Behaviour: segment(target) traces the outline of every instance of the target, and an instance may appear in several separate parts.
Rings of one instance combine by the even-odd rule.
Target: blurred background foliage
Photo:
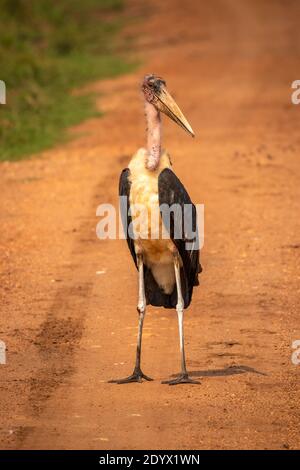
[[[14,160],[49,147],[66,136],[63,129],[97,113],[92,95],[76,96],[70,92],[87,81],[118,75],[131,69],[133,65],[115,55],[115,37],[122,24],[123,0],[0,0],[0,79],[5,81],[7,89],[7,104],[0,107],[0,160]]]

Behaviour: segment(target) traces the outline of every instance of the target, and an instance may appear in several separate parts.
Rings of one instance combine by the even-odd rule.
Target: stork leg
[[[180,266],[179,256],[177,252],[174,256],[174,265],[176,282],[177,292],[177,302],[176,309],[178,317],[179,335],[180,340],[181,362],[181,374],[175,379],[161,382],[164,384],[174,385],[187,383],[194,384],[200,384],[200,382],[192,379],[188,376],[188,373],[186,367],[184,344],[183,318],[184,314],[184,304],[181,287]]]
[[[139,297],[137,309],[139,314],[138,339],[137,337],[136,363],[133,373],[130,376],[123,379],[109,381],[115,383],[122,384],[134,382],[141,382],[144,380],[151,381],[154,380],[144,374],[143,373],[140,366],[141,360],[142,331],[143,327],[144,318],[146,311],[146,303],[144,283],[144,268],[142,256],[141,254],[137,254],[137,259],[139,275]]]

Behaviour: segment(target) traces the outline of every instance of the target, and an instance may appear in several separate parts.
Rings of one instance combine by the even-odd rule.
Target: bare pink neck
[[[145,165],[148,170],[154,171],[158,167],[160,159],[161,153],[161,120],[159,111],[155,108],[152,104],[145,100],[145,113],[147,124],[147,155]]]

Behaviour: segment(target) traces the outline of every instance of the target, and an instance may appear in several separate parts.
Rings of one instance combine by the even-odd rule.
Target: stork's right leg
[[[143,374],[140,366],[141,360],[142,331],[144,318],[146,311],[146,302],[144,284],[144,269],[142,255],[138,253],[137,257],[139,276],[139,297],[137,309],[139,314],[139,322],[137,343],[136,362],[134,370],[132,375],[123,379],[109,381],[120,384],[135,382],[142,382],[143,379],[149,381],[154,380]]]
[[[188,375],[186,367],[185,353],[184,346],[183,318],[184,314],[184,302],[182,294],[181,284],[179,256],[176,252],[174,255],[174,265],[176,282],[177,290],[177,302],[176,309],[178,317],[179,335],[180,340],[181,362],[181,373],[178,378],[172,380],[164,381],[162,383],[171,385],[184,384],[199,384],[200,382],[196,380],[191,379]]]

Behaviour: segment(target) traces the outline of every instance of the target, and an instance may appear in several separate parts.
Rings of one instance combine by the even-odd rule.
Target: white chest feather
[[[144,240],[159,240],[163,238],[168,238],[167,234],[161,222],[159,207],[158,178],[161,171],[165,168],[170,168],[170,161],[168,155],[165,153],[162,154],[158,168],[152,172],[145,167],[145,149],[140,149],[134,156],[129,164],[131,184],[130,195],[130,205],[135,233],[138,238]]]
[[[173,261],[173,254],[175,247],[168,234],[161,220],[159,208],[158,179],[159,174],[163,169],[172,167],[167,153],[162,154],[158,168],[152,172],[145,167],[145,149],[140,149],[134,156],[129,164],[131,184],[129,201],[132,214],[133,226],[135,237],[135,248],[137,253],[139,252],[143,254],[145,264],[151,269],[155,279],[167,294],[172,292],[175,281]]]

